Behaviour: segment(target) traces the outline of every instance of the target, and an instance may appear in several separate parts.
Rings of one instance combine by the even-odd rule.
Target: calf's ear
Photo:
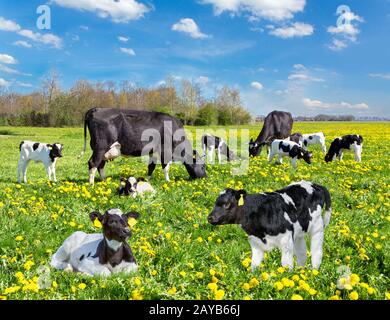
[[[129,212],[127,213],[122,215],[123,218],[124,216],[127,220],[131,218],[136,219],[136,220],[140,218],[140,214],[137,212]]]
[[[90,216],[90,219],[93,223],[97,218],[101,223],[103,219],[103,215],[96,211],[92,212],[91,212],[89,216]]]
[[[236,191],[236,192],[235,196],[238,201],[241,197],[242,196],[246,196],[247,194],[247,192],[246,191],[242,189],[243,190]]]

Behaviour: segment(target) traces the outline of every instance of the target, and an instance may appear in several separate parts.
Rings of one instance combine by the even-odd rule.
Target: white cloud
[[[270,20],[276,20],[278,21],[293,18],[294,14],[298,12],[302,12],[304,9],[306,4],[306,0],[279,0],[275,1],[269,0],[202,0],[201,2],[205,4],[209,4],[213,5],[215,14],[219,15],[225,11],[231,12],[233,14],[237,14],[241,12],[249,12],[253,21],[253,17],[264,18]]]
[[[337,39],[332,39],[332,43],[328,46],[331,50],[336,51],[340,51],[348,47],[348,44],[344,41]]]
[[[287,38],[300,37],[309,36],[313,34],[314,32],[314,28],[312,25],[304,23],[298,22],[296,22],[289,26],[284,27],[280,27],[271,29],[270,34],[278,37],[286,39]]]
[[[13,74],[17,75],[21,74],[20,72],[16,70],[0,64],[0,72],[3,72],[9,74]]]
[[[87,11],[95,13],[102,18],[107,18],[111,19],[114,23],[127,23],[132,20],[136,20],[141,18],[152,9],[143,4],[134,0],[64,0],[53,0],[53,2],[62,7],[74,9],[81,11]]]
[[[127,37],[122,36],[118,36],[118,41],[123,42],[128,42],[129,40],[129,38]]]
[[[208,77],[204,76],[200,76],[196,81],[197,83],[201,85],[205,85],[209,83],[210,81],[210,79]]]
[[[306,71],[308,69],[302,64],[294,64],[293,67],[294,69],[302,71]]]
[[[304,73],[294,73],[290,75],[289,74],[288,80],[295,81],[305,81],[320,82],[324,82],[325,80],[323,79],[314,77]]]
[[[251,83],[251,87],[257,90],[261,90],[263,89],[263,85],[259,82],[255,82],[257,81]]]
[[[15,32],[19,31],[21,28],[18,24],[10,20],[6,20],[5,18],[1,17],[0,18],[0,30],[4,31]]]
[[[390,80],[390,73],[374,73],[370,74],[370,77],[375,78],[379,78],[387,80]]]
[[[185,18],[183,19],[182,19],[177,23],[172,26],[172,30],[185,33],[196,39],[204,39],[210,37],[210,36],[205,34],[200,31],[200,29],[194,20],[190,18]]]
[[[121,52],[130,56],[134,56],[136,55],[134,50],[130,48],[120,48],[120,50]]]
[[[335,36],[336,37],[332,39],[332,43],[328,46],[331,50],[336,51],[340,51],[348,47],[349,44],[357,41],[358,34],[361,32],[357,25],[358,22],[364,22],[363,18],[350,11],[349,7],[346,6],[340,6],[337,13],[339,16],[338,22],[336,26],[331,26],[327,28],[327,32]],[[339,10],[342,7],[347,11]]]
[[[8,87],[12,84],[10,82],[5,80],[6,79],[0,78],[0,87]]]
[[[27,48],[32,48],[32,45],[26,41],[23,41],[19,40],[21,41],[16,41],[12,44],[14,45]]]
[[[17,60],[13,57],[9,55],[5,54],[0,54],[0,63],[9,64],[16,64],[18,63]]]
[[[368,110],[369,106],[365,103],[353,104],[344,102],[336,103],[329,103],[323,102],[319,100],[313,100],[309,98],[304,98],[302,101],[303,103],[308,109],[313,110],[336,110],[340,111],[351,110]]]
[[[27,29],[23,29],[16,23],[10,20],[6,20],[6,19],[0,16],[0,30],[5,31],[11,32],[15,32],[20,35],[27,38],[31,39],[32,41],[50,45],[59,50],[62,46],[62,39],[55,35],[50,33],[40,34],[42,33],[36,33],[32,31]]]
[[[89,29],[89,27],[84,25],[81,25],[79,28],[85,31],[88,31]]]

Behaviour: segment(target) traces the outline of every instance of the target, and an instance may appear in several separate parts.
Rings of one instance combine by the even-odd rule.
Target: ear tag
[[[137,224],[137,220],[133,218],[129,218],[128,220],[128,224],[131,228],[135,226]]]
[[[244,206],[244,196],[245,195],[241,194],[238,204],[238,206]]]
[[[102,226],[101,222],[97,219],[95,219],[93,223],[93,224],[96,228],[101,229],[102,227]]]

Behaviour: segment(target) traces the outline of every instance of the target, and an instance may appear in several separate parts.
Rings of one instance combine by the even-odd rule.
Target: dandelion
[[[78,286],[78,288],[81,290],[83,290],[88,286],[84,283],[80,283]]]
[[[177,291],[176,287],[174,287],[170,289],[166,292],[170,295],[175,295]]]
[[[23,265],[23,266],[25,270],[29,271],[34,264],[35,266],[35,263],[33,261],[29,260]]]
[[[141,290],[135,289],[132,293],[132,299],[135,300],[143,300],[143,297],[140,291]]]
[[[251,288],[250,284],[248,283],[244,283],[242,286],[243,289],[249,291]]]
[[[19,286],[15,286],[7,288],[6,288],[4,292],[5,295],[12,294],[17,292],[22,288]]]
[[[225,294],[225,291],[223,290],[217,290],[215,293],[215,299],[218,300],[222,300]]]
[[[282,273],[286,272],[285,271],[285,268],[283,267],[279,267],[277,270],[277,272]]]
[[[186,276],[186,272],[185,271],[181,271],[180,273],[179,271],[179,275],[184,278]]]
[[[357,292],[356,291],[352,291],[349,295],[349,298],[352,300],[358,300],[359,296]]]
[[[206,286],[212,291],[213,291],[217,290],[218,286],[216,283],[210,283]]]
[[[140,278],[139,277],[135,277],[133,280],[134,284],[137,286],[141,286],[142,283]]]
[[[274,287],[277,291],[281,291],[284,287],[283,283],[278,281],[276,283],[275,281]]]
[[[291,300],[304,300],[302,296],[297,294],[293,294],[295,295],[292,295]]]
[[[247,258],[242,261],[242,265],[246,268],[247,268],[249,267],[251,263],[251,259],[249,258]]]
[[[204,275],[202,272],[198,272],[197,271],[196,276],[198,279],[203,279]]]
[[[268,273],[267,272],[263,272],[261,275],[261,279],[264,281],[267,281],[269,278],[270,277]]]
[[[330,297],[329,300],[341,300],[341,299],[338,295],[334,295]]]
[[[18,241],[19,242],[24,240],[24,237],[20,235],[19,235],[15,237],[15,241]]]
[[[249,282],[250,286],[253,287],[257,286],[259,285],[259,281],[255,278],[252,278]]]

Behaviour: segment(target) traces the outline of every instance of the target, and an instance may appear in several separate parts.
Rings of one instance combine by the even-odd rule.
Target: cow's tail
[[[86,113],[84,120],[84,146],[82,151],[78,157],[78,159],[79,159],[85,154],[87,142],[86,135],[87,137],[87,117],[88,113]]]
[[[325,204],[325,210],[324,223],[324,227],[327,227],[329,224],[331,216],[331,197],[329,192],[327,188],[323,187],[324,196]]]

